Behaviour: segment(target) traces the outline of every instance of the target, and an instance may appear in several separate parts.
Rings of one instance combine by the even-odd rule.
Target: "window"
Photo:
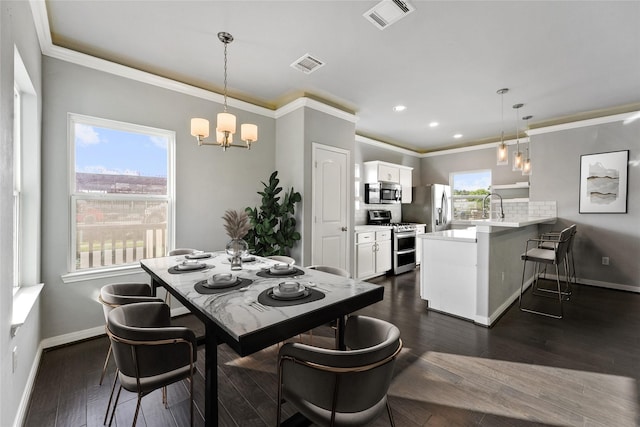
[[[173,237],[173,149],[175,142],[175,132],[91,117],[69,114],[69,130],[72,160],[71,195],[71,240],[70,271],[81,271],[127,265],[137,265],[140,259],[165,255]]]
[[[483,212],[482,204],[484,196],[489,193],[491,184],[491,170],[456,172],[451,174],[450,178],[452,190],[453,220],[462,220],[481,219]]]

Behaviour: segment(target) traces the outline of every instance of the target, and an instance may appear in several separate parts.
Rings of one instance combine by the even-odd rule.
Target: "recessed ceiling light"
[[[439,123],[434,121],[434,122],[429,123],[429,127],[434,128],[432,127],[436,127],[440,124]]]
[[[403,105],[398,105],[393,107],[393,111],[397,112],[401,112],[405,110],[406,110],[407,107]]]
[[[458,134],[454,134],[453,136],[455,139],[459,139],[462,138],[463,135],[459,133]]]

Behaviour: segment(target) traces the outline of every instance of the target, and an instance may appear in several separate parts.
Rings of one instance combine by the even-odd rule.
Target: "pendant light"
[[[519,109],[525,105],[521,103],[513,105],[513,109],[515,109],[516,113],[516,150],[513,155],[513,160],[512,171],[521,171],[523,163],[523,157],[522,153],[519,148],[519,129],[518,125],[519,117]]]
[[[501,97],[501,138],[500,143],[497,148],[497,165],[508,165],[508,148],[504,140],[504,94],[510,90],[507,88],[503,88],[496,91]]]
[[[226,32],[218,32],[218,39],[224,44],[224,108],[223,112],[217,114],[216,137],[216,142],[208,142],[203,139],[209,137],[209,120],[202,118],[191,118],[191,135],[196,137],[199,145],[218,145],[222,147],[224,152],[229,147],[237,147],[250,149],[252,143],[257,141],[258,133],[257,125],[253,124],[241,124],[241,139],[246,145],[233,144],[233,136],[236,132],[236,117],[227,111],[227,50],[228,44],[234,40],[232,35]]]
[[[531,174],[531,169],[530,148],[530,143],[531,145],[530,139],[527,144],[526,153],[523,161],[522,170],[522,175],[525,176],[530,176]],[[534,116],[528,115],[521,118],[526,121],[530,120],[530,119]],[[528,130],[528,126],[527,124],[527,128]]]

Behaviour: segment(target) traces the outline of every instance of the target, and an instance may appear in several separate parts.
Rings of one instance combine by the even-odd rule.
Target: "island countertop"
[[[517,217],[507,217],[503,219],[500,218],[494,219],[469,220],[469,224],[476,226],[478,232],[486,231],[492,227],[519,228],[531,225],[545,223],[555,223],[558,217],[538,216],[519,216]]]
[[[445,240],[465,242],[476,243],[476,227],[469,227],[465,229],[453,229],[421,234],[417,238],[435,240]]]

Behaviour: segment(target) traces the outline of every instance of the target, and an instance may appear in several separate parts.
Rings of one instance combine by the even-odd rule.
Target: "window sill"
[[[69,273],[61,276],[63,283],[72,283],[112,277],[123,276],[142,273],[144,272],[139,264],[131,264],[133,265],[119,266],[109,268],[84,271]]]
[[[38,285],[26,286],[21,286],[17,292],[13,295],[13,307],[11,327],[11,338],[15,337],[19,328],[23,325],[36,302],[43,288],[44,284],[36,284]]]

